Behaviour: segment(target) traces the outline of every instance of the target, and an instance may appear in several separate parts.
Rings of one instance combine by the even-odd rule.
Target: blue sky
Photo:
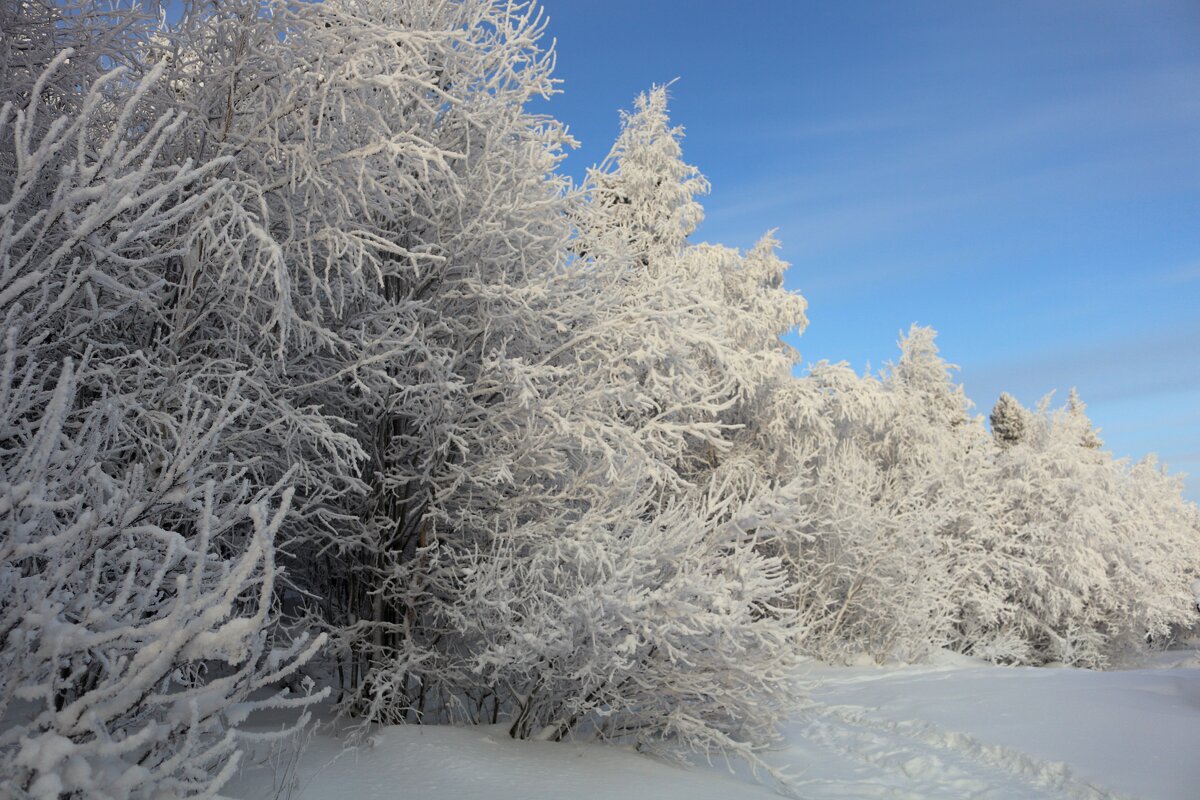
[[[672,119],[686,128],[685,155],[714,185],[698,239],[745,247],[774,227],[791,268],[786,281],[810,302],[810,326],[794,343],[805,363],[823,359],[877,367],[894,357],[897,334],[914,321],[936,327],[944,356],[961,366],[961,380],[983,414],[1004,389],[1031,406],[1045,393],[1077,386],[1110,449],[1123,456],[1156,452],[1176,471],[1190,472],[1188,495],[1200,498],[1200,2],[1176,2],[845,2],[710,2],[702,0],[545,0],[564,92],[542,108],[567,123],[581,145],[566,165],[576,175],[605,155],[618,129],[618,111],[651,84],[672,81]]]

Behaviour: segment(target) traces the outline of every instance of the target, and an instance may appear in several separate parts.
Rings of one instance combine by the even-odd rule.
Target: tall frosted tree
[[[557,738],[585,730],[608,736],[636,735],[645,745],[676,741],[705,752],[736,752],[753,759],[753,747],[768,740],[792,689],[786,575],[777,557],[758,550],[753,533],[732,521],[745,498],[715,471],[742,438],[750,440],[736,414],[749,415],[767,381],[786,377],[789,360],[776,335],[802,318],[803,301],[779,289],[783,266],[767,243],[745,256],[729,249],[689,245],[684,230],[647,240],[624,213],[624,206],[588,196],[571,200],[577,232],[573,258],[557,266],[544,283],[556,327],[524,340],[525,355],[517,369],[526,386],[472,463],[504,468],[504,497],[470,520],[473,532],[457,595],[472,601],[446,605],[446,649],[468,656],[456,673],[478,687],[467,693],[486,717],[506,719],[513,735]],[[692,190],[663,188],[677,180],[697,187],[693,169],[646,159],[639,147],[678,153],[662,97],[625,119],[626,130],[653,129],[672,141],[622,135],[610,164],[621,180],[593,178],[607,190],[626,179],[660,188],[656,202],[672,203]],[[647,205],[648,217],[672,215]],[[663,169],[657,177],[636,170]]]
[[[589,217],[582,227],[581,243],[586,249],[594,238],[614,234],[630,247],[630,256],[647,267],[656,256],[677,254],[703,219],[703,208],[697,198],[709,191],[709,184],[696,167],[688,164],[682,159],[682,128],[672,125],[669,117],[667,87],[658,86],[636,97],[634,112],[622,112],[621,132],[604,162],[589,172],[590,196]]]
[[[690,243],[688,239],[704,217],[697,197],[708,190],[707,180],[682,159],[681,129],[672,126],[667,112],[667,88],[659,86],[635,100],[635,113],[623,115],[621,133],[603,164],[589,173],[588,199],[576,219],[579,240],[596,253],[598,269],[611,270],[610,294],[617,308],[638,303],[648,308],[641,323],[624,326],[625,342],[613,349],[638,358],[638,383],[653,427],[646,430],[685,481],[702,486],[733,449],[773,449],[760,429],[771,417],[769,409],[774,390],[788,382],[796,356],[779,338],[788,331],[802,331],[806,323],[804,298],[781,287],[786,264],[775,255],[777,244],[769,233],[747,253],[716,245]],[[662,322],[651,330],[639,330],[638,326]]]

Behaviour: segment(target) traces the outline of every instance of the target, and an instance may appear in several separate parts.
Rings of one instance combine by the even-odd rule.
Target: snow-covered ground
[[[1200,658],[1177,652],[1145,668],[1112,672],[1043,668],[1001,668],[950,656],[928,666],[895,668],[861,667],[813,669],[812,701],[785,730],[785,741],[765,759],[793,774],[795,794],[805,798],[1099,798],[1122,797],[1194,800],[1200,793]],[[685,769],[621,748],[603,745],[514,742],[499,728],[407,727],[381,729],[369,744],[345,753],[337,737],[317,735],[305,753],[298,771],[300,791],[277,794],[274,787],[287,770],[262,764],[246,770],[224,789],[227,795],[248,800],[280,796],[316,800],[377,800],[401,798],[437,800],[569,798],[736,800],[778,796],[771,788],[754,782],[744,768],[731,775],[722,764]]]

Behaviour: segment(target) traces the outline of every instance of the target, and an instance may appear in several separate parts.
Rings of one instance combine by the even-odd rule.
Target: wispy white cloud
[[[1086,388],[1085,399],[1092,403],[1110,402],[1200,389],[1200,326],[1182,326],[1124,338],[1111,338],[1083,346],[1037,349],[1037,342],[1027,342],[1028,351],[1020,357],[964,369],[964,379],[970,392],[972,386],[989,389],[988,396],[1004,389],[1029,399],[1054,390],[1060,391],[1076,386]]]
[[[1188,284],[1200,281],[1200,262],[1155,273],[1152,277],[1153,282],[1161,285],[1176,286]]]
[[[704,132],[706,140],[732,140],[741,144],[747,141],[779,143],[786,142],[810,144],[813,140],[881,134],[885,133],[894,134],[927,122],[921,116],[903,112],[889,113],[867,113],[812,119],[790,120],[771,125],[752,125],[732,124],[714,128]]]
[[[907,112],[882,112],[873,116],[837,118],[802,124],[782,123],[769,129],[773,135],[796,144],[794,153],[781,153],[770,176],[729,191],[718,186],[708,204],[710,217],[724,226],[745,217],[759,217],[782,226],[790,244],[814,249],[897,229],[973,204],[1014,202],[1023,198],[1085,192],[1093,199],[1105,196],[1128,198],[1143,191],[1160,192],[1171,185],[1200,189],[1200,97],[1192,88],[1200,82],[1200,68],[1176,67],[1115,76],[1100,89],[1037,105],[974,111],[959,118],[945,110],[928,109],[925,119]],[[845,144],[832,153],[807,154],[807,137],[836,136],[838,131],[878,134],[858,144]]]
[[[997,209],[1018,208],[1032,201],[1048,202],[1051,198],[1072,196],[1086,186],[1093,201],[1111,197],[1124,199],[1137,194],[1137,184],[1149,173],[1168,173],[1179,163],[1177,154],[1164,151],[1153,155],[1111,156],[1099,155],[1076,163],[1031,165],[1022,170],[963,179],[948,165],[940,172],[911,175],[891,183],[879,182],[858,192],[848,193],[846,186],[857,182],[854,176],[847,177],[839,188],[830,188],[830,178],[810,179],[803,174],[731,196],[717,195],[708,205],[708,228],[745,227],[750,220],[764,229],[777,226],[788,251],[801,255],[816,254],[851,243],[859,243],[901,232],[908,233],[934,226],[953,229],[955,217],[989,206]],[[1196,170],[1199,189],[1200,169]]]

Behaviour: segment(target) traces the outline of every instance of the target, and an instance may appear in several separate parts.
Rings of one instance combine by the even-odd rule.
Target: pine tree
[[[637,179],[660,190],[642,200],[645,214],[630,218],[624,205],[596,199],[576,212],[580,230],[575,259],[549,283],[560,331],[529,338],[521,376],[527,380],[520,405],[511,409],[471,461],[504,467],[506,494],[469,520],[479,531],[461,552],[464,561],[454,596],[473,600],[444,606],[444,647],[469,659],[458,674],[480,676],[476,686],[461,694],[480,699],[518,737],[558,738],[589,727],[606,736],[632,732],[648,747],[666,741],[753,757],[754,748],[770,738],[792,684],[789,674],[796,652],[784,646],[794,615],[788,607],[787,576],[777,556],[759,550],[755,533],[736,522],[747,482],[722,471],[755,442],[744,423],[762,405],[769,382],[788,378],[790,361],[774,327],[802,320],[803,300],[779,289],[783,266],[767,243],[744,256],[731,249],[688,245],[680,228],[673,237],[646,238],[636,219],[670,219],[670,210],[651,207],[689,193],[690,168],[666,166],[660,180]],[[640,148],[674,152],[652,137],[623,135],[621,156],[611,164],[626,179],[647,162]],[[642,115],[654,117],[660,135],[674,137],[661,104],[646,103],[624,122],[631,131],[653,128]],[[682,184],[668,191],[672,175]]]
[[[1099,431],[1093,425],[1086,412],[1087,408],[1075,388],[1071,388],[1066,406],[1066,412],[1069,424],[1078,430],[1080,446],[1092,450],[1098,450],[1104,445],[1099,436]]]
[[[994,440],[1002,447],[1010,447],[1024,441],[1027,435],[1027,421],[1028,413],[1013,396],[1007,393],[1002,393],[993,408],[990,415],[990,422]]]
[[[667,89],[661,85],[635,98],[635,112],[622,114],[621,132],[604,162],[589,172],[591,188],[590,219],[585,222],[584,246],[601,246],[594,239],[614,230],[628,244],[632,257],[646,265],[657,255],[677,255],[703,218],[703,210],[696,198],[709,190],[709,184],[696,168],[683,162],[680,141],[683,129],[671,126],[667,108]]]

